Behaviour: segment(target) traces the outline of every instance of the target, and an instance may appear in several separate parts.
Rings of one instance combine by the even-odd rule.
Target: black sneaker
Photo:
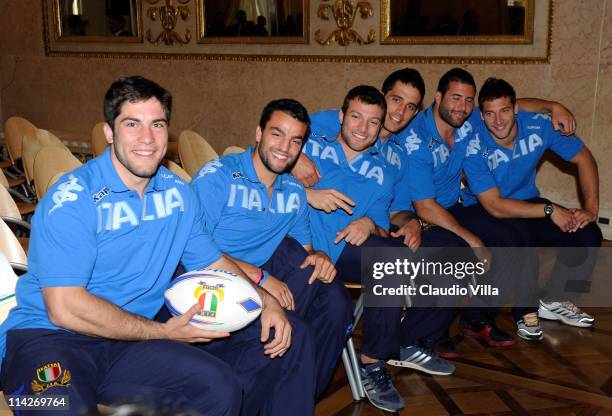
[[[510,346],[514,344],[514,340],[511,335],[499,329],[492,323],[478,320],[472,321],[467,321],[461,320],[459,324],[459,331],[463,336],[475,338],[490,346],[501,347]]]

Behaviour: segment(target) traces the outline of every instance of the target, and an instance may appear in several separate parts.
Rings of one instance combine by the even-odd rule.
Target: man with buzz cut
[[[299,318],[284,313],[277,301],[258,287],[263,303],[261,318],[235,334],[200,329],[189,323],[198,310],[197,304],[181,316],[162,322],[153,320],[164,303],[164,292],[179,261],[188,271],[207,267],[223,269],[242,276],[242,271],[219,251],[201,222],[199,204],[189,185],[160,165],[167,148],[172,99],[170,93],[149,79],[136,76],[120,78],[111,85],[104,98],[105,135],[110,146],[103,154],[62,177],[41,199],[32,221],[28,273],[20,277],[16,289],[17,304],[0,328],[0,352],[3,358],[0,380],[5,396],[57,398],[55,414],[68,415],[97,412],[97,403],[112,405],[140,400],[208,415],[312,415],[314,411],[314,359],[309,332]],[[19,410],[21,415],[38,414],[35,410]]]
[[[314,336],[317,374],[317,397],[321,394],[333,375],[337,360],[345,343],[347,329],[352,319],[352,307],[348,293],[340,281],[334,280],[337,271],[326,253],[313,250],[306,194],[302,185],[289,174],[308,137],[310,121],[307,111],[299,102],[291,99],[280,99],[268,103],[263,110],[255,134],[255,147],[238,154],[227,155],[204,165],[195,176],[192,186],[203,207],[205,227],[219,248],[234,259],[257,284],[274,296],[283,307],[294,311],[308,323]]]
[[[469,144],[464,170],[469,186],[462,191],[463,205],[468,206],[472,216],[476,218],[494,217],[516,219],[511,223],[524,229],[528,236],[528,244],[533,247],[560,247],[555,266],[543,292],[544,297],[539,303],[539,317],[547,319],[558,320],[569,325],[587,327],[594,323],[593,317],[579,309],[570,301],[557,298],[565,294],[584,292],[588,287],[588,280],[593,270],[596,250],[586,248],[601,246],[602,234],[596,223],[599,205],[598,174],[596,163],[591,153],[577,136],[562,137],[555,129],[547,116],[517,110],[515,91],[509,83],[501,79],[488,78],[483,85],[478,96],[481,117],[485,127]],[[536,168],[547,150],[551,150],[565,160],[577,165],[581,195],[583,199],[583,208],[567,209],[542,197],[536,185]],[[517,335],[528,340],[540,340],[543,334],[538,322],[538,307],[514,308],[513,312],[517,325]],[[523,291],[536,293],[535,289],[526,287]]]

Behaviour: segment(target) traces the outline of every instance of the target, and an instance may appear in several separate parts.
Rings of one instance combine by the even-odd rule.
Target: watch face
[[[553,212],[553,206],[549,204],[548,204],[544,206],[544,211],[547,216],[550,216]]]

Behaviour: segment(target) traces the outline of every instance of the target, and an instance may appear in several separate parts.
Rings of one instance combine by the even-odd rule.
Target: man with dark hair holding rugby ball
[[[104,154],[62,177],[43,197],[33,218],[28,272],[19,279],[16,290],[17,305],[0,328],[0,351],[4,356],[0,379],[5,395],[65,398],[50,404],[59,415],[95,411],[98,403],[110,405],[137,399],[161,405],[176,406],[208,415],[262,414],[267,415],[312,415],[314,394],[313,355],[308,332],[298,317],[286,315],[273,297],[258,288],[264,304],[261,319],[231,337],[226,333],[204,330],[190,325],[190,319],[197,311],[195,306],[189,312],[162,323],[152,320],[163,304],[164,292],[179,260],[188,271],[210,266],[239,274],[243,273],[216,248],[200,221],[199,204],[188,185],[159,164],[166,153],[172,98],[164,88],[142,77],[123,77],[112,84],[105,97],[106,137],[110,145]],[[23,415],[39,409],[21,409]]]

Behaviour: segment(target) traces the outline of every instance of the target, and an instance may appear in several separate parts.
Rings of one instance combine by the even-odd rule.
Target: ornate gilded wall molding
[[[372,28],[365,39],[352,28],[358,12],[363,20],[374,15],[374,10],[371,4],[365,1],[360,1],[355,6],[351,0],[336,0],[332,5],[325,3],[320,4],[316,15],[323,20],[329,20],[330,9],[336,23],[337,29],[332,32],[326,39],[323,39],[320,28],[315,33],[315,40],[322,45],[329,45],[335,42],[342,46],[346,46],[354,42],[361,44],[370,44],[374,42],[376,38],[376,32]],[[322,0],[326,2],[330,0]]]
[[[57,51],[46,54],[53,57],[70,57],[104,59],[142,59],[165,60],[224,61],[247,62],[297,62],[320,63],[382,63],[405,64],[435,64],[458,65],[490,65],[494,64],[505,65],[522,65],[545,64],[550,63],[548,59],[542,58],[483,57],[485,56],[465,57],[425,56],[406,57],[388,56],[320,55],[263,55],[241,54],[191,54],[175,53],[171,54],[165,53],[115,53],[93,52],[61,52]]]
[[[496,56],[478,55],[445,55],[433,53],[426,55],[401,51],[393,52],[400,48],[409,48],[402,45],[383,45],[385,50],[378,54],[372,54],[373,47],[361,49],[368,51],[368,55],[344,54],[333,53],[331,49],[324,49],[332,53],[321,54],[321,48],[317,44],[300,46],[304,53],[289,52],[284,54],[272,52],[254,52],[255,47],[260,48],[268,45],[243,45],[240,50],[228,48],[222,52],[211,50],[210,45],[198,43],[188,45],[179,52],[175,49],[162,52],[152,50],[153,46],[148,43],[125,45],[89,43],[59,42],[54,38],[55,23],[51,0],[42,0],[44,48],[46,56],[97,59],[136,59],[169,60],[222,61],[255,62],[305,62],[414,64],[479,65],[489,64],[510,65],[534,65],[549,64],[551,60],[553,26],[556,0],[547,0],[545,8],[547,12],[537,27],[542,29],[539,33],[543,50],[534,56],[514,56],[510,53]],[[150,0],[142,0],[143,10],[146,4]],[[316,49],[318,53],[307,53]],[[153,4],[158,3],[163,0],[156,0]],[[513,48],[522,48],[522,46],[513,46]],[[112,49],[107,49],[110,45]]]
[[[191,39],[191,33],[189,28],[185,29],[184,39],[175,30],[179,17],[183,20],[187,20],[190,14],[190,8],[184,5],[191,0],[176,0],[181,4],[174,7],[173,0],[164,0],[166,5],[155,7],[149,7],[146,13],[150,20],[155,21],[159,18],[163,29],[154,40],[150,29],[146,29],[146,40],[157,46],[160,41],[169,46],[177,42],[181,44],[187,44]],[[152,5],[156,4],[161,0],[145,0]]]

